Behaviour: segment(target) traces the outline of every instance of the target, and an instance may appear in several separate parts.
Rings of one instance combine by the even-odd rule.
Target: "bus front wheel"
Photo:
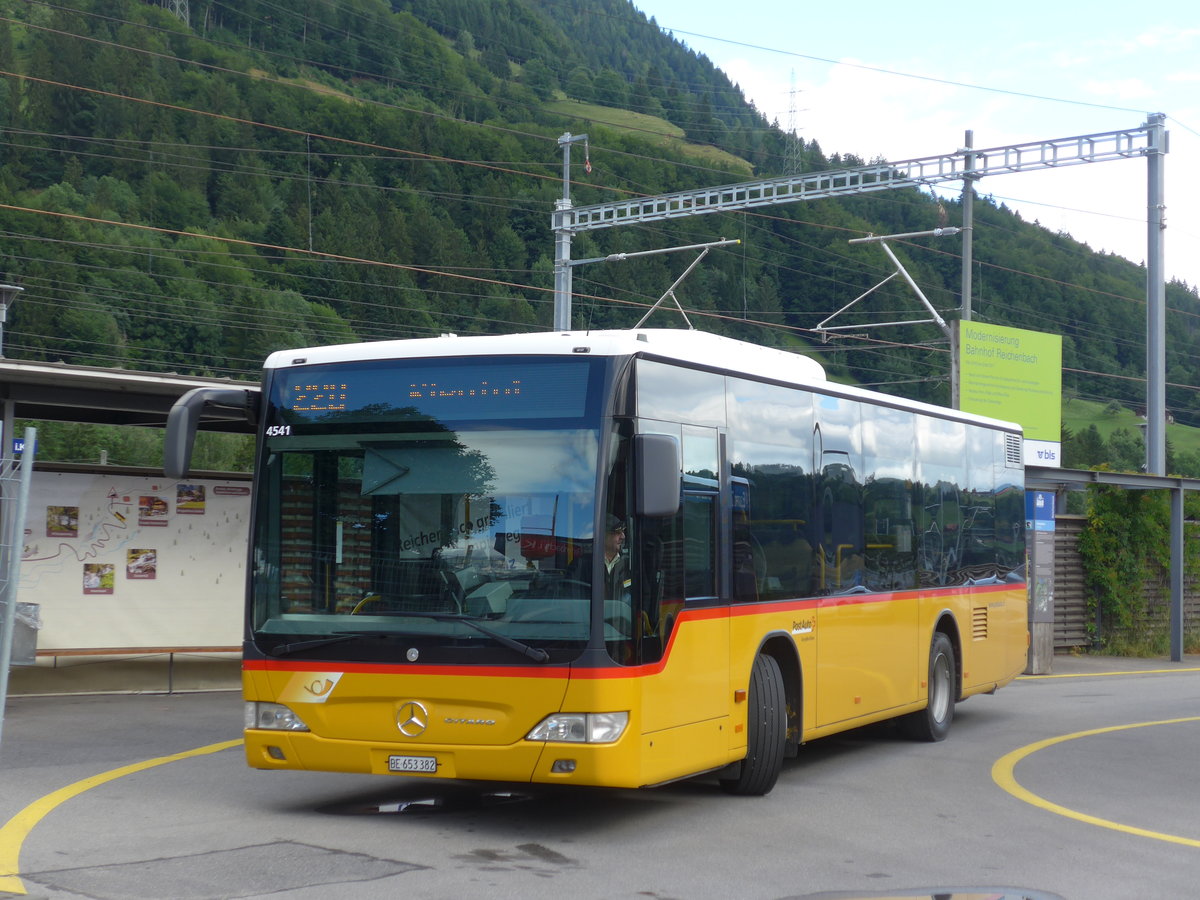
[[[934,636],[930,649],[928,683],[928,701],[925,709],[908,715],[901,719],[901,725],[904,732],[911,739],[930,742],[942,741],[947,735],[953,719],[956,693],[956,667],[954,649],[950,640],[944,633],[938,632]]]
[[[747,755],[740,765],[738,777],[720,780],[721,788],[732,795],[765,795],[773,788],[781,771],[784,754],[787,724],[786,696],[783,678],[778,662],[771,655],[761,654],[754,660],[748,694]]]

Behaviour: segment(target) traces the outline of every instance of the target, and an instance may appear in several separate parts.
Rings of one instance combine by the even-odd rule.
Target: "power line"
[[[893,76],[998,94],[1099,109],[1144,114],[1154,111],[1070,99],[988,86],[933,76],[921,75],[875,66],[838,60],[729,39],[660,25],[671,32],[731,45],[806,60]]]
[[[268,123],[260,123],[232,117],[227,117],[201,110],[197,110],[193,108],[181,107],[175,107],[169,104],[161,104],[167,107],[181,109],[185,111],[192,112],[202,115],[212,115],[221,118],[229,118],[240,123],[256,125],[260,127],[277,129],[297,134],[302,133],[309,137],[317,136],[310,133],[284,127],[272,125]],[[453,162],[465,165],[483,165],[464,160],[453,160],[442,157],[431,157],[440,161],[449,162]],[[321,135],[320,137],[326,140],[333,141],[343,141],[360,146],[366,142],[350,141],[326,135]],[[137,98],[126,95],[116,95],[124,99],[128,99],[140,102],[156,103],[154,101],[150,101],[143,98]],[[395,148],[383,148],[381,147],[377,149],[385,149],[391,152],[402,153],[412,153],[416,155],[417,151],[408,151]],[[533,173],[521,172],[520,174],[532,175],[534,177],[539,177],[554,181],[553,176],[545,175],[540,176]],[[71,87],[85,91],[92,91],[93,89],[70,85],[60,85],[66,87]],[[176,57],[169,58],[182,62],[192,62],[188,60],[183,60]],[[221,71],[228,71],[240,75],[245,75],[245,73],[221,69]],[[417,154],[423,158],[432,158],[427,154]],[[125,48],[127,49],[138,50],[138,52],[150,52],[148,51],[142,51],[137,48]],[[501,170],[515,174],[516,170],[505,170]],[[6,74],[11,76],[13,73],[0,72],[0,74]],[[207,64],[196,63],[199,65],[205,66]],[[408,111],[412,111],[405,108],[399,108]],[[64,32],[58,32],[65,34],[71,34]],[[378,146],[369,144],[366,146]],[[289,82],[281,82],[286,84]]]
[[[468,165],[472,164],[471,161],[459,160],[453,160],[439,157],[436,161]],[[322,136],[312,135],[306,132],[292,129],[296,133],[303,134],[307,137],[323,137],[330,140],[338,140],[335,138],[331,138],[327,136]],[[373,261],[364,260],[356,258],[350,258],[346,261],[356,263],[373,263]],[[506,286],[523,290],[532,290],[528,286],[520,285],[515,285],[510,283]],[[330,181],[329,183],[340,187],[351,186],[348,182],[336,182]],[[181,110],[189,112],[198,112],[201,114],[208,114],[203,111],[199,111],[181,107],[175,107]],[[448,117],[442,117],[461,124],[475,124]],[[439,271],[427,274],[444,275],[449,274],[445,271]],[[264,127],[278,127],[263,123],[249,123],[252,124],[260,124]],[[72,87],[82,90],[92,90],[85,88],[80,88],[70,85],[61,85],[65,87]],[[831,252],[826,248],[818,248],[823,254]],[[399,268],[408,268],[414,271],[421,271],[416,267],[406,267],[402,266]],[[790,222],[794,220],[783,219],[782,217],[771,217],[777,218],[781,221],[786,221]],[[1032,274],[1030,273],[1021,273],[1017,270],[1011,269],[1007,271],[1017,272],[1019,274]],[[393,148],[388,148],[394,152],[410,152],[408,151],[398,151]],[[531,136],[546,139],[542,135],[529,135]],[[108,224],[123,225],[127,223],[119,223],[113,222]],[[550,176],[540,176],[551,180],[555,180]],[[301,252],[293,248],[286,248],[294,252]],[[519,174],[532,175],[533,173],[524,172]],[[406,110],[406,108],[400,107],[394,107],[400,110]],[[288,83],[285,81],[277,80],[277,83]],[[28,210],[31,212],[42,212],[37,210]],[[187,60],[180,60],[184,62],[192,62]],[[602,187],[599,185],[594,185],[594,187]],[[860,261],[855,263],[861,265]],[[284,177],[282,174],[277,177]],[[243,122],[249,120],[239,120]],[[502,282],[492,282],[496,284]],[[842,282],[844,285],[849,283]],[[126,100],[131,98],[122,98]],[[610,190],[613,188],[604,188]],[[243,73],[234,73],[237,74],[245,74]],[[272,246],[270,245],[261,245],[264,246]],[[6,73],[11,75],[13,73]],[[135,98],[140,100],[142,98]]]
[[[311,93],[324,93],[319,86],[299,84],[295,81],[271,76],[264,73],[250,73],[126,44],[122,44],[29,22],[0,16],[0,20],[37,30],[198,67],[229,75],[302,89]],[[380,73],[369,73],[319,61],[301,58],[259,48],[252,52],[278,57],[297,64],[310,66],[319,70],[334,69],[344,71],[349,77],[362,76],[410,85],[429,92],[440,93],[447,90],[444,84],[436,81],[407,81]],[[356,96],[355,101],[499,132],[544,140],[553,140],[548,136],[506,127],[487,122],[475,122],[454,117],[439,111],[386,103],[375,98]],[[90,13],[81,13],[110,21],[157,31],[162,30],[144,24]],[[626,123],[609,122],[610,126],[623,131],[659,135],[660,132],[637,128]],[[243,51],[247,49],[188,35],[194,40]],[[687,167],[705,171],[720,171],[711,167],[682,163]],[[477,95],[451,91],[470,99],[478,99]],[[508,100],[508,104],[529,108],[516,101]],[[60,10],[65,8],[46,4],[41,4]],[[762,127],[769,129],[764,118]],[[618,154],[622,151],[608,151]]]

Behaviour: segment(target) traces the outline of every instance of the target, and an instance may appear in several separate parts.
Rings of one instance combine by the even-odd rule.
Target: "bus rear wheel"
[[[928,702],[925,709],[908,715],[901,719],[902,730],[911,739],[929,742],[941,741],[947,736],[953,719],[956,694],[956,667],[954,649],[950,639],[943,633],[939,632],[934,635],[930,650],[928,680]]]
[[[785,747],[787,723],[786,695],[783,678],[778,662],[771,655],[761,654],[755,658],[751,674],[748,697],[747,755],[740,765],[738,777],[720,780],[721,788],[728,793],[738,795],[765,795],[773,788],[781,771]]]

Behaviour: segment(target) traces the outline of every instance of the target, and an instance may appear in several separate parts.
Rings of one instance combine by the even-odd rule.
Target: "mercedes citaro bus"
[[[1024,669],[1028,644],[1021,432],[1011,424],[832,383],[810,358],[695,331],[637,329],[421,339],[312,348],[275,353],[266,361],[261,393],[201,387],[176,403],[168,429],[166,474],[185,477],[197,422],[206,407],[241,407],[258,425],[244,645],[245,752],[251,767],[617,787],[649,787],[708,772],[730,793],[761,794],[773,788],[784,760],[809,740],[893,717],[913,738],[945,738],[958,700],[1005,685]]]

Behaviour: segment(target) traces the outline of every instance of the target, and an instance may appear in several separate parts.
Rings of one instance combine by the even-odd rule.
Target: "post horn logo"
[[[420,736],[426,730],[429,720],[428,711],[424,705],[416,701],[407,701],[400,706],[396,718],[398,730],[406,737],[413,738]]]
[[[315,697],[323,697],[329,693],[334,687],[336,682],[328,678],[319,678],[308,684],[303,685],[303,689]]]

